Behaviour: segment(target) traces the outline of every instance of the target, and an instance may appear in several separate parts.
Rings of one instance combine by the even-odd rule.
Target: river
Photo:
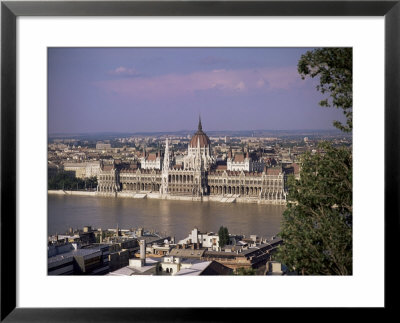
[[[119,228],[125,229],[142,227],[146,230],[154,230],[174,237],[178,240],[185,238],[195,226],[202,232],[218,232],[218,228],[222,225],[228,228],[229,233],[246,235],[255,234],[261,237],[269,238],[279,233],[284,206],[235,203],[203,202],[145,199],[54,195],[48,194],[48,234],[64,233],[71,227],[75,229],[90,225],[94,228],[110,229],[115,228],[118,223]]]

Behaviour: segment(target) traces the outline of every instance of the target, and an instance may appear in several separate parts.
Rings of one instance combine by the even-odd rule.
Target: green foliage
[[[229,244],[230,239],[229,238],[229,233],[227,228],[222,226],[221,226],[218,232],[219,240],[219,246],[222,247],[228,244]]]
[[[300,180],[296,180],[292,177],[288,182],[289,190],[287,208],[283,215],[283,219],[280,234],[284,243],[279,249],[275,258],[287,266],[290,270],[309,275],[352,275],[352,153],[345,147],[334,147],[328,143],[322,143],[319,148],[323,151],[315,154],[308,153],[303,156]]]
[[[94,177],[87,178],[83,181],[86,181],[86,188],[91,189],[95,189],[97,186],[98,185],[97,178],[96,176],[92,176]]]
[[[326,107],[333,107],[342,109],[347,120],[345,126],[337,120],[333,123],[335,127],[345,132],[351,132],[352,128],[352,48],[321,48],[305,52],[301,57],[298,63],[298,70],[303,80],[307,76],[314,77],[319,76],[320,82],[316,89],[323,94],[329,94],[329,97],[320,101],[320,105]]]
[[[85,179],[76,178],[71,172],[64,171],[58,173],[54,176],[48,179],[48,189],[57,190],[63,189],[66,190],[76,190],[95,189],[97,186],[97,180],[96,176]]]
[[[237,269],[234,273],[236,275],[256,275],[256,271],[252,268],[247,268],[241,267]]]

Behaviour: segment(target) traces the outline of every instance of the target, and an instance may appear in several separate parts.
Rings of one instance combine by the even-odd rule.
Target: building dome
[[[200,148],[204,148],[209,146],[210,144],[210,140],[208,136],[204,133],[202,129],[201,121],[199,118],[198,130],[193,136],[190,142],[189,147],[192,148],[197,148],[198,144],[198,141],[200,144]]]

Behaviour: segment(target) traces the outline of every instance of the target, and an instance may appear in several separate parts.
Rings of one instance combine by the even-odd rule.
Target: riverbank
[[[61,190],[48,190],[48,194],[57,195],[65,195],[84,196],[96,196],[97,192],[95,191],[79,191]]]
[[[58,190],[48,190],[48,194],[59,195],[89,196],[112,197],[126,198],[143,199],[159,199],[164,200],[187,201],[195,201],[229,203],[248,203],[253,204],[276,205],[286,205],[286,201],[276,200],[262,200],[255,198],[242,197],[239,195],[234,195],[230,194],[222,196],[205,196],[201,197],[183,196],[167,195],[167,196],[152,192],[137,193],[131,192],[115,192],[109,193],[93,191],[80,191]]]

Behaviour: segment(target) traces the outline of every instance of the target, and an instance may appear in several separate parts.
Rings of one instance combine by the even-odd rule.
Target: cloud
[[[102,81],[95,84],[105,91],[121,95],[146,99],[155,99],[176,97],[192,95],[196,93],[210,91],[217,91],[222,94],[233,95],[238,93],[265,92],[280,90],[286,90],[300,85],[302,81],[295,66],[294,67],[226,70],[219,70],[199,71],[186,74],[168,74],[149,77],[131,78],[124,78]],[[135,71],[121,67],[114,70],[115,75],[126,75]]]
[[[113,70],[109,71],[110,76],[111,75],[120,76],[139,76],[140,74],[136,69],[132,68],[128,68],[121,66],[119,67],[118,67]]]

